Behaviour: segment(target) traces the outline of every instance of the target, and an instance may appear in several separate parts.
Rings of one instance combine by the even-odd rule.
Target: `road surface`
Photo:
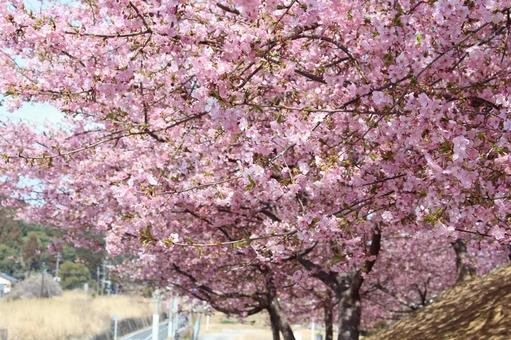
[[[122,340],[151,340],[152,338],[152,327],[148,327],[135,332],[131,333],[120,338]],[[164,323],[160,323],[159,330],[159,340],[165,340],[167,339],[168,331],[168,323],[165,321]]]
[[[199,336],[199,340],[231,340],[240,339],[240,336],[247,334],[247,339],[250,339],[249,334],[253,332],[253,330],[233,329],[225,329],[220,332],[206,334]],[[152,328],[148,327],[120,338],[122,340],[151,340],[152,334]],[[168,326],[166,322],[160,324],[159,333],[159,340],[166,340],[167,338]]]

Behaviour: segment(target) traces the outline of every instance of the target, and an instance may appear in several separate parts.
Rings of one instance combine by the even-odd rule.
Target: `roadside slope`
[[[498,269],[484,276],[465,282],[446,291],[437,297],[436,301],[430,305],[408,317],[395,323],[388,328],[366,339],[377,340],[397,339],[402,340],[428,340],[487,339],[498,340],[511,339],[511,266],[506,266]]]

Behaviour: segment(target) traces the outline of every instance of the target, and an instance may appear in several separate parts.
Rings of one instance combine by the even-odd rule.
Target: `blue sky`
[[[29,123],[43,129],[46,124],[55,125],[61,122],[64,114],[54,107],[46,103],[25,103],[21,108],[14,112],[8,112],[4,107],[0,105],[0,121],[21,121]]]
[[[8,120],[15,121],[22,121],[34,124],[36,126],[43,129],[47,123],[52,125],[57,124],[61,121],[64,116],[61,112],[51,105],[44,103],[26,103],[18,110],[12,113],[8,112],[1,104],[3,98],[0,94],[0,122]],[[41,10],[41,6],[49,5],[49,1],[39,0],[25,0],[25,5],[30,9],[34,11]],[[60,3],[67,3],[71,4],[75,2],[75,0],[59,0]]]
[[[45,8],[45,6],[51,5],[49,1],[39,0],[24,0],[25,6],[33,11],[38,11]],[[59,0],[58,3],[65,4],[80,4],[75,0]]]
[[[25,103],[21,108],[14,112],[8,112],[4,107],[0,105],[0,122],[5,121],[20,121],[30,123],[38,130],[42,132],[46,129],[45,127],[49,125],[55,125],[59,124],[64,116],[64,114],[52,106],[46,103]],[[37,186],[41,184],[39,180],[22,177],[19,182],[19,187],[32,186]],[[42,201],[38,200],[35,195],[28,194],[23,196],[24,199],[28,199],[29,203],[37,205],[42,203]],[[5,179],[0,174],[0,182]],[[0,95],[0,101],[2,98]]]

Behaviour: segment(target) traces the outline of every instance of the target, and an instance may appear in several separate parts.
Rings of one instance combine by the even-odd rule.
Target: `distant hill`
[[[16,211],[10,208],[0,207],[0,273],[5,273],[21,280],[30,272],[39,272],[44,270],[53,275],[55,274],[57,257],[54,253],[49,252],[48,246],[55,241],[60,241],[64,238],[62,231],[51,227],[32,224],[15,219]],[[76,279],[84,275],[87,279],[91,274],[96,274],[97,270],[105,256],[104,252],[83,248],[78,248],[70,243],[64,243],[60,250],[60,275],[66,274],[67,269],[68,278]],[[72,281],[69,286],[73,286]]]
[[[444,292],[430,305],[416,312],[409,317],[395,323],[374,335],[364,339],[373,340],[412,340],[452,340],[462,339],[507,340],[511,339],[511,266],[506,266],[495,270],[488,274],[460,284]]]

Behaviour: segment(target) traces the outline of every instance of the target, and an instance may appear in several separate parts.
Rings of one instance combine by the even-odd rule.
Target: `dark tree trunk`
[[[457,274],[456,283],[462,282],[469,279],[473,278],[476,274],[476,270],[472,262],[469,254],[467,250],[465,242],[461,239],[457,239],[456,241],[452,243],[453,248],[456,254],[456,264]]]
[[[327,298],[327,300],[324,306],[324,314],[325,334],[325,340],[333,340],[333,312],[332,297],[330,292],[329,291]]]
[[[339,287],[345,288],[340,292],[339,313],[339,331],[338,340],[359,340],[361,317],[362,313],[360,291],[364,280],[363,273],[367,274],[371,271],[375,263],[381,248],[381,232],[378,226],[373,231],[371,240],[367,255],[373,256],[374,258],[366,260],[361,269],[343,278],[344,282],[340,283]]]
[[[271,329],[272,331],[273,340],[280,340],[280,334],[278,322],[274,314],[275,313],[269,312],[270,316]]]
[[[329,270],[325,270],[319,265],[303,257],[314,249],[314,246],[297,254],[296,258],[300,264],[308,270],[312,272],[312,276],[318,279],[331,289],[339,301],[338,340],[359,340],[359,330],[361,319],[361,305],[360,290],[364,280],[362,274],[368,274],[372,269],[375,263],[381,248],[381,231],[377,225],[372,233],[367,254],[370,258],[365,261],[359,269],[351,273],[342,274]]]
[[[270,302],[268,307],[268,311],[270,314],[270,320],[274,320],[271,322],[275,322],[282,335],[284,340],[295,340],[295,338],[291,328],[287,320],[283,314],[277,301],[275,299]],[[273,325],[272,328],[273,330]]]
[[[359,331],[361,319],[361,301],[359,292],[363,280],[359,272],[358,272],[348,279],[349,288],[341,292],[339,306],[339,329],[338,340],[359,340]]]

